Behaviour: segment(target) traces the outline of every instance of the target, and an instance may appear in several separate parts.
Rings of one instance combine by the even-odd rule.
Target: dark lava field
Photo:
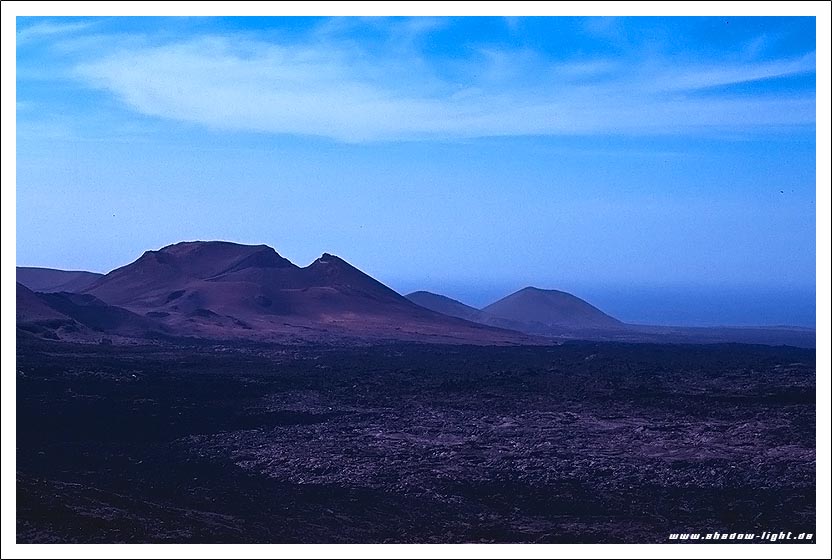
[[[292,543],[391,542],[634,543],[667,542],[669,532],[815,532],[815,350],[745,345],[687,345],[575,343],[544,347],[482,347],[403,344],[356,347],[176,345],[119,346],[79,345],[19,339],[17,350],[17,542],[239,542]]]

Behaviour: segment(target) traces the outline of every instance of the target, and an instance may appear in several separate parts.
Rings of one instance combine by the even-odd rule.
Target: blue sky
[[[815,18],[273,18],[17,18],[17,264],[106,271],[137,258],[143,251],[185,239],[218,239],[269,244],[297,264],[306,265],[323,252],[336,253],[402,293],[427,288],[478,306],[527,285],[571,291],[624,320],[673,324],[815,324]]]

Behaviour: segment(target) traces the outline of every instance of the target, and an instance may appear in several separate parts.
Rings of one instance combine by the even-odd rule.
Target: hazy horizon
[[[388,279],[382,271],[363,271],[403,295],[418,291],[427,291],[448,297],[479,309],[527,286],[545,289],[566,291],[583,299],[607,313],[627,323],[669,326],[690,326],[694,327],[723,326],[751,327],[756,326],[791,326],[816,328],[815,286],[782,288],[759,286],[717,287],[681,285],[646,286],[621,285],[615,286],[595,285],[523,284],[466,285],[452,284],[430,280]],[[112,270],[71,269],[105,274]],[[781,305],[783,299],[792,302],[788,308]],[[302,263],[293,261],[298,266],[311,265],[311,261]],[[42,265],[17,265],[47,268],[56,268]],[[350,262],[355,266],[361,270],[361,263]]]
[[[222,239],[270,246],[302,267],[324,252],[336,254],[398,291],[431,290],[479,307],[526,285],[569,291],[624,321],[684,325],[815,325],[815,19],[810,17],[540,18],[51,18],[17,18],[17,264],[105,272],[131,262],[143,252],[187,239]]]

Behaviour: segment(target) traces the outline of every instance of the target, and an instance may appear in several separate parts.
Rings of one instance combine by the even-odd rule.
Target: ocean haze
[[[587,296],[615,316],[628,322],[664,325],[705,326],[771,326],[788,325],[814,328],[816,323],[816,295],[814,286],[799,288],[792,287],[778,288],[761,286],[727,287],[692,286],[688,287],[654,287],[614,288],[583,291]]]

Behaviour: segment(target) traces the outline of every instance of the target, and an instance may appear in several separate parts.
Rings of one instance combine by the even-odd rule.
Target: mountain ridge
[[[335,255],[326,252],[305,267],[299,267],[267,245],[247,245],[224,241],[186,241],[143,252],[137,259],[106,274],[19,267],[17,275],[45,281],[40,284],[53,289],[68,281],[78,281],[79,289],[42,293],[18,283],[18,324],[49,337],[78,332],[84,335],[163,336],[215,339],[245,339],[278,342],[357,340],[370,341],[392,340],[462,344],[549,344],[578,339],[626,342],[683,342],[700,343],[733,342],[815,346],[814,330],[786,328],[705,328],[665,327],[624,323],[570,293],[527,286],[479,310],[446,296],[419,291],[404,296]]]
[[[244,339],[283,341],[348,338],[374,340],[403,340],[485,344],[532,344],[544,342],[524,334],[495,328],[436,313],[419,306],[339,257],[326,252],[306,267],[299,267],[266,245],[246,245],[220,241],[187,241],[144,252],[137,259],[98,278],[76,294],[34,294],[56,310],[69,309],[93,328],[109,324],[120,325],[119,320],[149,332],[161,331],[176,336],[216,339]]]

